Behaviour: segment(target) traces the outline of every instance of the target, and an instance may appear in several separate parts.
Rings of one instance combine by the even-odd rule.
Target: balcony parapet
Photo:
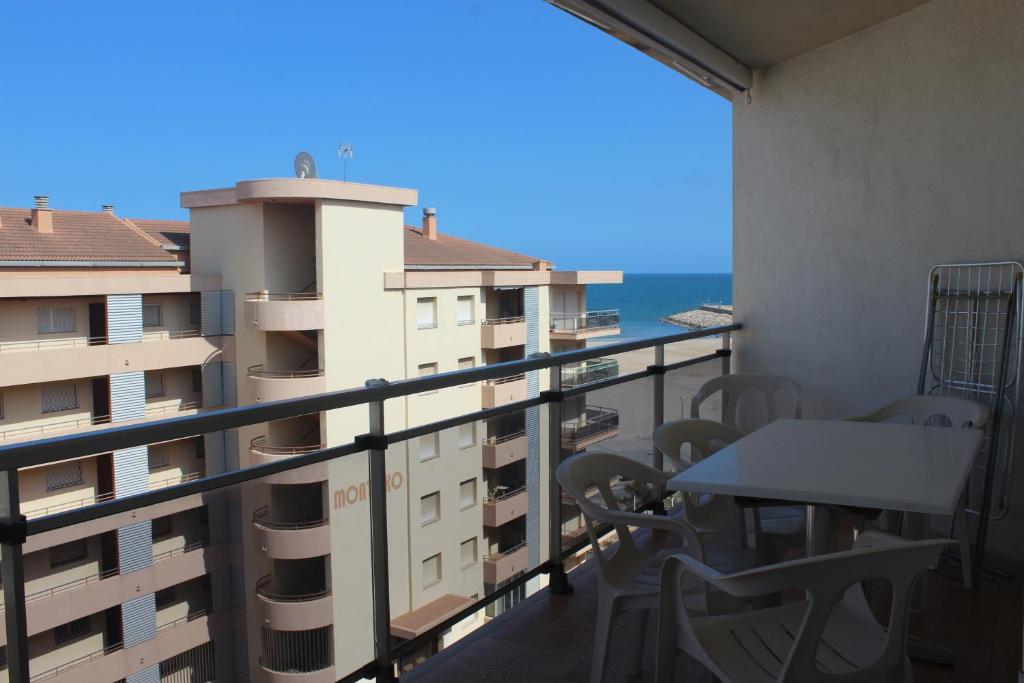
[[[619,415],[617,410],[593,406],[587,406],[583,417],[576,421],[564,423],[562,429],[562,448],[573,453],[581,451],[594,444],[615,437],[619,432]]]
[[[487,319],[481,320],[481,347],[487,349],[495,349],[526,344],[526,327],[525,316],[508,317]]]
[[[484,556],[483,561],[483,571],[485,583],[495,585],[505,581],[528,568],[528,547],[525,541],[513,547],[501,552]]]
[[[275,559],[303,559],[330,555],[331,549],[329,519],[325,517],[321,519],[297,522],[274,520],[269,506],[264,506],[253,512],[253,525],[262,535],[262,548],[268,557]]]
[[[527,389],[525,373],[492,380],[486,380],[482,385],[482,408],[492,408],[527,399],[526,398]]]
[[[323,369],[302,370],[266,370],[262,364],[249,366],[247,373],[248,378],[254,385],[257,402],[264,402],[303,397],[326,392],[326,384]]]
[[[253,465],[265,464],[323,449],[326,444],[317,444],[293,446],[267,446],[265,434],[253,438],[250,442],[250,452]],[[266,477],[266,481],[271,484],[301,484],[321,482],[328,479],[328,464],[325,462],[287,471],[282,473]]]
[[[329,589],[308,590],[291,593],[282,591],[274,587],[272,577],[267,574],[257,582],[255,593],[263,606],[264,624],[272,629],[293,631],[315,629],[333,624],[333,611],[331,595]]]
[[[490,437],[484,441],[482,448],[482,463],[484,467],[494,469],[522,460],[526,457],[527,447],[526,430],[521,430],[517,432],[499,437]]]
[[[274,293],[264,291],[246,294],[244,305],[246,318],[250,329],[269,331],[287,331],[318,330],[324,328],[324,308],[322,292]]]
[[[620,333],[620,314],[618,309],[599,310],[576,313],[555,313],[551,315],[550,338],[558,340],[580,340],[596,337],[613,335]]]
[[[562,388],[572,388],[582,386],[606,379],[617,377],[619,373],[619,365],[617,360],[613,359],[600,358],[586,361],[576,367],[562,367]]]
[[[499,493],[492,493],[485,498],[483,504],[483,522],[486,527],[495,528],[499,527],[525,515],[527,511],[528,501],[528,494],[525,485],[511,490],[506,490]]]

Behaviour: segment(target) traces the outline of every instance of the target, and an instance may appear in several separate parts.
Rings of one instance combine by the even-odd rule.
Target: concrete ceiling
[[[764,68],[886,20],[923,4],[929,0],[649,0],[647,1],[749,68]]]

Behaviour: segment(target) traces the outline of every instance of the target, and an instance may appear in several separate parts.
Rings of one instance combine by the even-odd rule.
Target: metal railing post
[[[22,545],[25,541],[25,518],[20,513],[20,502],[17,470],[2,470],[0,474],[0,524],[4,526],[0,547],[5,607],[5,621],[7,640],[8,680],[14,683],[29,683],[29,674],[24,573]]]
[[[376,681],[381,682],[397,681],[391,661],[388,543],[387,535],[386,484],[386,448],[384,414],[384,400],[369,402],[369,448],[367,452],[369,463],[369,495],[371,530],[371,558],[373,601],[375,658],[377,666]],[[366,380],[365,387],[377,387],[389,384],[385,379]]]
[[[665,376],[664,372],[665,358],[665,344],[658,344],[655,348],[655,360],[652,369],[656,369],[653,375],[653,400],[652,404],[653,430],[664,424],[665,396]],[[661,485],[655,485],[655,497],[654,510],[655,514],[665,514],[664,496],[665,492]],[[653,444],[653,467],[659,471],[664,469],[663,453]]]
[[[554,594],[569,594],[574,590],[565,571],[562,558],[561,521],[561,489],[555,474],[557,468],[561,462],[562,451],[561,434],[564,416],[563,409],[561,364],[550,367],[550,379],[549,390],[554,399],[548,403],[549,437],[549,488],[549,561],[551,568],[549,575],[549,590]]]

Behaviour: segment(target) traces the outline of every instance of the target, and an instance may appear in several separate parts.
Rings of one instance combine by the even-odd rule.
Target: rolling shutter
[[[106,309],[107,317],[107,335],[109,344],[132,343],[142,341],[142,297],[139,293],[130,295],[108,295]]]

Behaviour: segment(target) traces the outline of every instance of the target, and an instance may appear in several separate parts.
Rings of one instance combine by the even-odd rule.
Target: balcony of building
[[[493,488],[484,499],[483,506],[483,521],[485,527],[495,528],[500,527],[526,515],[528,503],[528,493],[525,485],[508,485],[502,484]]]
[[[582,340],[619,334],[620,330],[620,315],[618,309],[571,313],[552,313],[550,324],[550,339],[559,341]]]
[[[259,663],[264,677],[270,683],[333,683],[337,680],[333,665],[334,639],[332,626],[303,630],[276,630],[264,625],[261,629],[260,654]]]
[[[260,364],[248,367],[247,376],[253,387],[258,402],[267,402],[295,398],[323,393],[325,386],[324,369],[269,370]]]
[[[523,460],[527,453],[527,437],[525,429],[520,429],[506,434],[485,437],[482,446],[482,463],[485,468],[496,469]]]
[[[619,412],[615,409],[587,405],[584,410],[583,414],[564,423],[562,429],[562,445],[565,452],[574,453],[582,451],[595,444],[615,437],[620,433],[619,420]]]
[[[566,389],[583,386],[595,382],[616,377],[619,373],[619,362],[615,359],[597,358],[564,368],[561,375],[562,387]]]
[[[485,381],[482,385],[482,405],[486,408],[497,407],[524,400],[527,393],[527,386],[525,373]]]
[[[322,292],[307,292],[283,293],[262,291],[245,294],[245,318],[250,329],[269,331],[296,331],[319,330],[324,328],[324,306]]]
[[[526,322],[524,316],[510,316],[497,318],[489,318],[481,320],[481,348],[486,349],[497,349],[524,345],[526,341]]]
[[[502,549],[494,553],[485,555],[483,559],[484,567],[484,580],[486,584],[497,585],[526,570],[528,566],[529,547],[525,541],[515,545]]]
[[[320,557],[330,555],[331,541],[325,504],[323,483],[317,482],[308,484],[269,484],[269,504],[258,508],[253,514],[253,524],[258,532],[263,550],[268,558],[286,560]]]
[[[333,621],[333,611],[330,587],[328,583],[327,568],[329,556],[295,559],[272,559],[272,572],[256,581],[255,592],[262,616],[261,622],[273,629],[294,631],[315,629],[331,625]]]

